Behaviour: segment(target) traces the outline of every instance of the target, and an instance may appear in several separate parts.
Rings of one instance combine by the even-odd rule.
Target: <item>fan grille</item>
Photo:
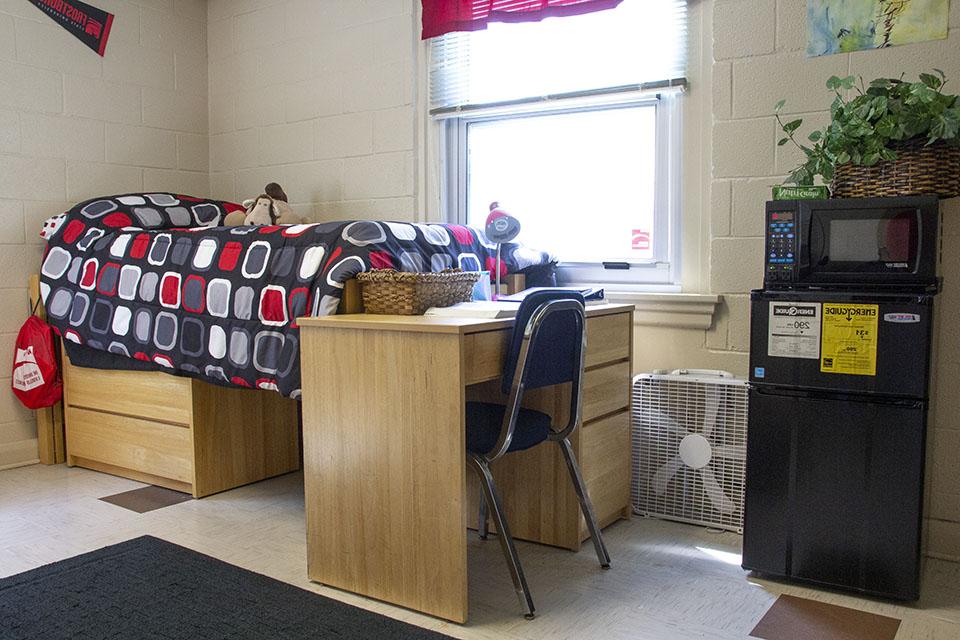
[[[641,374],[634,379],[632,395],[632,502],[636,513],[742,532],[747,425],[747,382],[730,378],[683,375]],[[690,434],[700,434],[710,443],[711,455],[708,463],[701,469],[690,468],[680,457],[680,442]]]

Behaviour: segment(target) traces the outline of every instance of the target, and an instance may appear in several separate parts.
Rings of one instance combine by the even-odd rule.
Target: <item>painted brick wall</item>
[[[314,221],[349,217],[415,219],[415,90],[417,79],[414,54],[419,41],[413,13],[414,0],[319,1],[315,0],[210,0],[208,10],[210,97],[209,105],[211,186],[214,196],[238,200],[257,196],[270,180],[281,183],[298,213]]]
[[[769,186],[780,182],[801,157],[794,148],[774,146],[779,137],[772,111],[777,99],[786,98],[785,114],[803,118],[802,137],[829,120],[830,93],[823,86],[829,75],[862,75],[866,81],[879,76],[897,76],[902,72],[914,79],[919,72],[940,67],[947,75],[954,93],[960,86],[960,2],[951,2],[949,39],[811,59],[806,57],[805,3],[801,0],[715,0],[713,10],[713,94],[712,173],[710,207],[710,291],[723,294],[725,302],[708,334],[702,358],[714,360],[746,353],[749,348],[748,290],[762,285],[763,225],[764,202],[769,198]],[[960,358],[955,332],[946,327],[941,331],[937,388],[941,406],[933,418],[929,434],[928,495],[928,554],[960,559],[960,484],[955,470],[960,451],[960,426],[955,409],[956,393],[952,391]],[[950,318],[959,310],[960,272],[955,268],[960,250],[960,239],[953,224],[958,204],[951,202],[944,248],[945,294],[939,298],[940,312]],[[744,367],[738,373],[745,375],[746,358],[730,360]]]
[[[960,457],[960,396],[955,389],[960,375],[960,331],[955,320],[960,314],[960,197],[942,202],[941,210],[943,215],[942,262],[943,289],[937,299],[936,336],[934,344],[934,377],[927,443],[927,533],[928,553],[960,561],[960,476],[957,472],[957,461]]]
[[[952,2],[949,39],[886,49],[812,58],[806,56],[806,2],[799,0],[715,0],[713,12],[713,107],[711,204],[709,210],[711,233],[709,291],[724,295],[725,303],[714,330],[707,334],[707,349],[736,353],[748,351],[748,291],[762,284],[763,207],[770,194],[769,186],[780,183],[791,168],[797,165],[802,155],[791,146],[775,147],[779,135],[772,113],[775,102],[786,98],[785,115],[804,118],[801,137],[829,121],[829,106],[833,95],[823,86],[829,75],[861,75],[867,80],[883,75],[916,74],[936,67],[945,71],[955,91],[960,83],[960,2]]]
[[[0,468],[36,459],[34,415],[22,408],[9,390],[14,336],[27,315],[26,279],[40,267],[41,243],[37,233],[43,220],[64,210],[69,204],[100,194],[140,190],[178,190],[205,196],[209,192],[207,117],[206,1],[202,0],[98,0],[97,5],[116,15],[105,58],[99,57],[29,3],[22,0],[0,1],[0,269],[0,434]]]

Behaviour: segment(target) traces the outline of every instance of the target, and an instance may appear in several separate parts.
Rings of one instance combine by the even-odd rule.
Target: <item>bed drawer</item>
[[[159,372],[134,372],[114,370],[84,369],[70,366],[67,388],[66,405],[79,408],[97,410],[151,420],[176,423],[182,425],[190,425],[192,412],[191,380]]]
[[[193,447],[191,430],[186,427],[72,407],[67,407],[66,432],[70,456],[87,459],[147,474],[168,478],[185,483],[193,483]]]

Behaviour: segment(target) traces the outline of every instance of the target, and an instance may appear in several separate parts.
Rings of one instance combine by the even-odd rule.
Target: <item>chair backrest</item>
[[[568,382],[580,382],[584,344],[584,299],[578,292],[545,290],[534,292],[527,296],[520,305],[504,365],[502,388],[504,394],[510,394],[523,346],[526,331],[532,331],[522,372],[524,389],[533,389]],[[564,301],[575,304],[550,304]]]
[[[522,302],[518,311],[508,351],[506,355],[501,388],[508,399],[498,442],[485,457],[489,463],[504,455],[509,449],[517,424],[517,418],[525,390],[569,382],[572,383],[568,424],[559,429],[553,427],[553,437],[566,438],[575,429],[580,417],[580,406],[585,338],[585,314],[583,297],[578,292],[547,290],[530,293]]]

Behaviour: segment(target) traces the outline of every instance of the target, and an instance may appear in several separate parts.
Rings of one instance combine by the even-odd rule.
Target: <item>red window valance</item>
[[[490,22],[525,22],[539,21],[547,17],[577,15],[612,8],[618,5],[622,0],[422,0],[422,39],[427,39],[455,31],[471,31],[485,29]]]

